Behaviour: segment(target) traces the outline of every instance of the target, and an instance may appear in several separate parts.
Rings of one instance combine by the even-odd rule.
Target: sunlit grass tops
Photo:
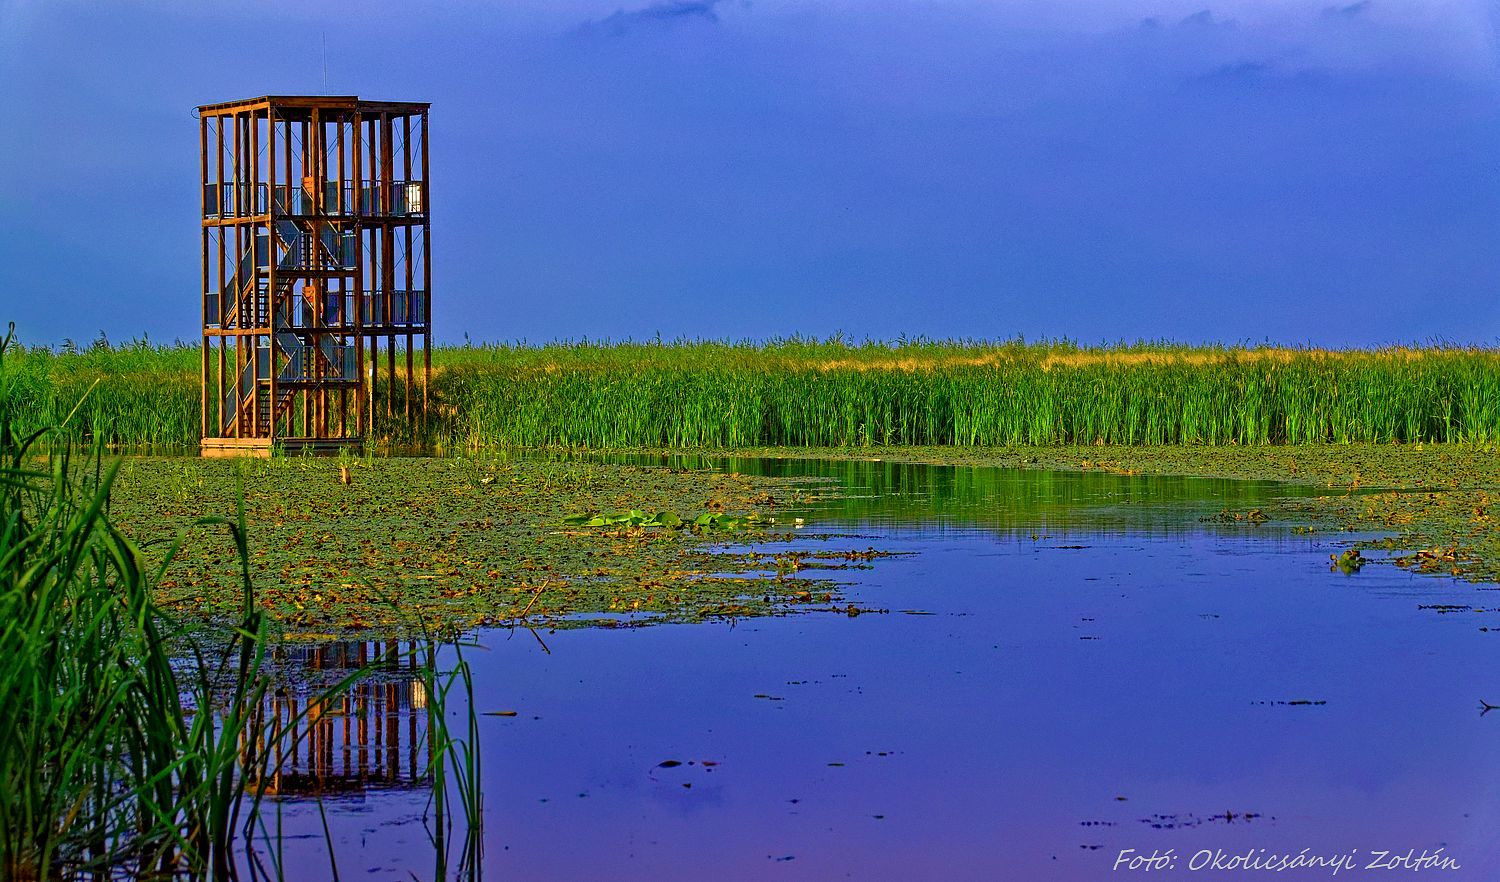
[[[1070,342],[909,341],[888,344],[790,339],[763,344],[711,342],[478,347],[439,351],[437,385],[449,435],[468,445],[687,446],[925,444],[937,445],[1347,442],[1356,441],[1490,441],[1500,436],[1500,355],[1493,350],[1443,346],[1340,351],[1266,346],[1193,347],[1157,342],[1086,348]]]

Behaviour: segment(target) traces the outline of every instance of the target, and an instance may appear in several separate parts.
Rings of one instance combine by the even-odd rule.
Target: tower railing
[[[389,197],[384,182],[365,179],[356,185],[352,182],[325,181],[322,185],[320,205],[313,198],[314,194],[301,184],[277,184],[273,189],[268,183],[214,182],[204,184],[204,218],[229,218],[267,215],[272,204],[278,214],[308,216],[421,216],[425,213],[427,189],[426,181],[396,180],[389,184]],[[358,196],[358,212],[354,211]]]

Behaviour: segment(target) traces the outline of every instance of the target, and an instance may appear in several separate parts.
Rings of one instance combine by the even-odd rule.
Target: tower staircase
[[[315,236],[313,220],[283,217],[273,223],[276,238],[284,249],[276,264],[277,276],[273,298],[270,277],[271,237],[261,236],[241,255],[229,284],[234,298],[225,318],[225,328],[269,330],[280,358],[273,359],[269,338],[263,337],[253,356],[256,369],[253,376],[247,359],[225,400],[223,431],[242,437],[255,436],[257,423],[263,433],[289,411],[297,390],[280,384],[272,396],[272,360],[278,384],[322,379],[357,380],[353,347],[339,342],[333,335],[337,332],[315,306],[321,285],[294,298],[291,293],[302,276],[299,270],[352,269],[356,239],[328,223]],[[273,316],[270,309],[272,301],[279,305]]]

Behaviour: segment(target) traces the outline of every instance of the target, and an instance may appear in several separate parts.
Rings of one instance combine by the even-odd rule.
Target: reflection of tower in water
[[[361,793],[368,790],[418,787],[427,783],[432,750],[426,685],[417,661],[418,644],[344,642],[276,650],[271,660],[277,671],[278,685],[264,701],[262,725],[253,726],[255,754],[271,751],[262,792],[271,795],[296,795],[326,793]],[[367,667],[374,669],[343,689],[330,691],[346,678]]]

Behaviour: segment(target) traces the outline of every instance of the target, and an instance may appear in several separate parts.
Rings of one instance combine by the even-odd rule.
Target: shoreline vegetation
[[[968,447],[1004,445],[1250,445],[1328,443],[1489,443],[1500,441],[1500,350],[1446,345],[1345,350],[1260,346],[1188,346],[1157,342],[1088,347],[1065,341],[902,341],[888,343],[790,338],[761,344],[713,342],[551,344],[546,346],[439,346],[434,351],[430,419],[415,430],[394,419],[377,425],[377,443],[451,450],[555,446],[591,448],[922,445]],[[66,429],[74,441],[98,441],[118,449],[193,450],[199,439],[199,349],[187,345],[109,344],[102,339],[89,347],[23,349],[11,357],[0,400],[19,431],[63,422],[78,401],[85,402]]]
[[[1500,491],[1500,351],[1446,346],[1338,351],[1276,347],[1188,347],[1157,342],[1089,348],[1064,341],[863,343],[791,339],[756,345],[706,342],[439,347],[434,353],[433,416],[420,438],[389,431],[373,446],[447,453],[438,458],[353,458],[353,485],[338,486],[328,460],[279,457],[256,463],[127,456],[112,511],[131,536],[149,543],[164,524],[215,514],[244,486],[264,608],[289,632],[311,638],[354,630],[401,631],[392,596],[454,633],[478,625],[546,623],[548,627],[617,626],[626,615],[667,622],[845,607],[833,582],[788,585],[787,573],[841,563],[804,555],[771,560],[715,547],[738,540],[788,536],[771,518],[828,490],[786,480],[569,461],[571,453],[619,451],[805,456],[1269,480],[1322,488],[1318,494],[1272,502],[1262,514],[1287,524],[1391,534],[1402,566],[1474,579],[1500,581],[1500,539],[1489,510]],[[69,424],[71,440],[114,444],[117,449],[196,452],[198,350],[187,346],[99,343],[88,348],[13,352],[0,375],[0,414],[19,428],[65,420],[64,403],[84,401]],[[162,603],[226,622],[235,616],[229,548],[208,536],[188,543],[162,583]],[[505,455],[516,448],[557,452],[555,459]],[[603,528],[565,523],[622,513]],[[753,530],[715,529],[759,517]]]
[[[475,626],[608,627],[851,609],[839,586],[840,570],[868,567],[882,552],[838,535],[771,556],[747,551],[741,543],[792,540],[794,515],[839,501],[839,486],[826,481],[717,472],[699,466],[740,457],[803,458],[1090,472],[1106,476],[1179,476],[1283,483],[1307,488],[1307,493],[1228,495],[1223,519],[1244,530],[1294,527],[1300,532],[1381,534],[1385,539],[1352,538],[1355,546],[1415,572],[1449,575],[1475,581],[1500,581],[1500,451],[1491,445],[1351,445],[1261,447],[751,448],[732,452],[651,450],[618,452],[641,457],[684,456],[675,466],[631,465],[557,451],[552,455],[356,459],[350,485],[340,483],[338,462],[313,456],[234,461],[180,457],[125,457],[119,469],[112,516],[142,544],[167,538],[162,528],[194,513],[214,515],[243,486],[261,606],[292,640],[328,640],[360,633],[403,634],[412,615],[454,634]],[[214,620],[234,615],[233,549],[210,533],[184,544],[157,594],[164,607]],[[693,522],[722,515],[725,529]]]
[[[395,654],[347,671],[338,683],[307,693],[304,707],[282,713],[270,664],[271,628],[256,595],[242,496],[230,494],[230,516],[183,515],[159,526],[169,531],[153,554],[127,536],[114,516],[116,480],[124,461],[77,455],[43,429],[23,434],[0,412],[0,732],[0,877],[13,880],[123,878],[191,880],[285,878],[277,783],[282,767],[306,737],[315,709],[340,702],[343,690],[372,675]],[[460,653],[452,670],[438,668],[436,643],[428,639],[426,656],[409,666],[427,694],[428,761],[418,772],[429,785],[434,878],[477,877],[479,749],[468,671]],[[206,534],[217,538],[225,577],[223,626],[203,631],[160,605],[161,578],[178,553]],[[467,730],[452,734],[447,699],[457,687],[467,698]],[[6,377],[9,337],[0,340],[0,378]],[[329,854],[331,876],[337,878],[336,855]]]

